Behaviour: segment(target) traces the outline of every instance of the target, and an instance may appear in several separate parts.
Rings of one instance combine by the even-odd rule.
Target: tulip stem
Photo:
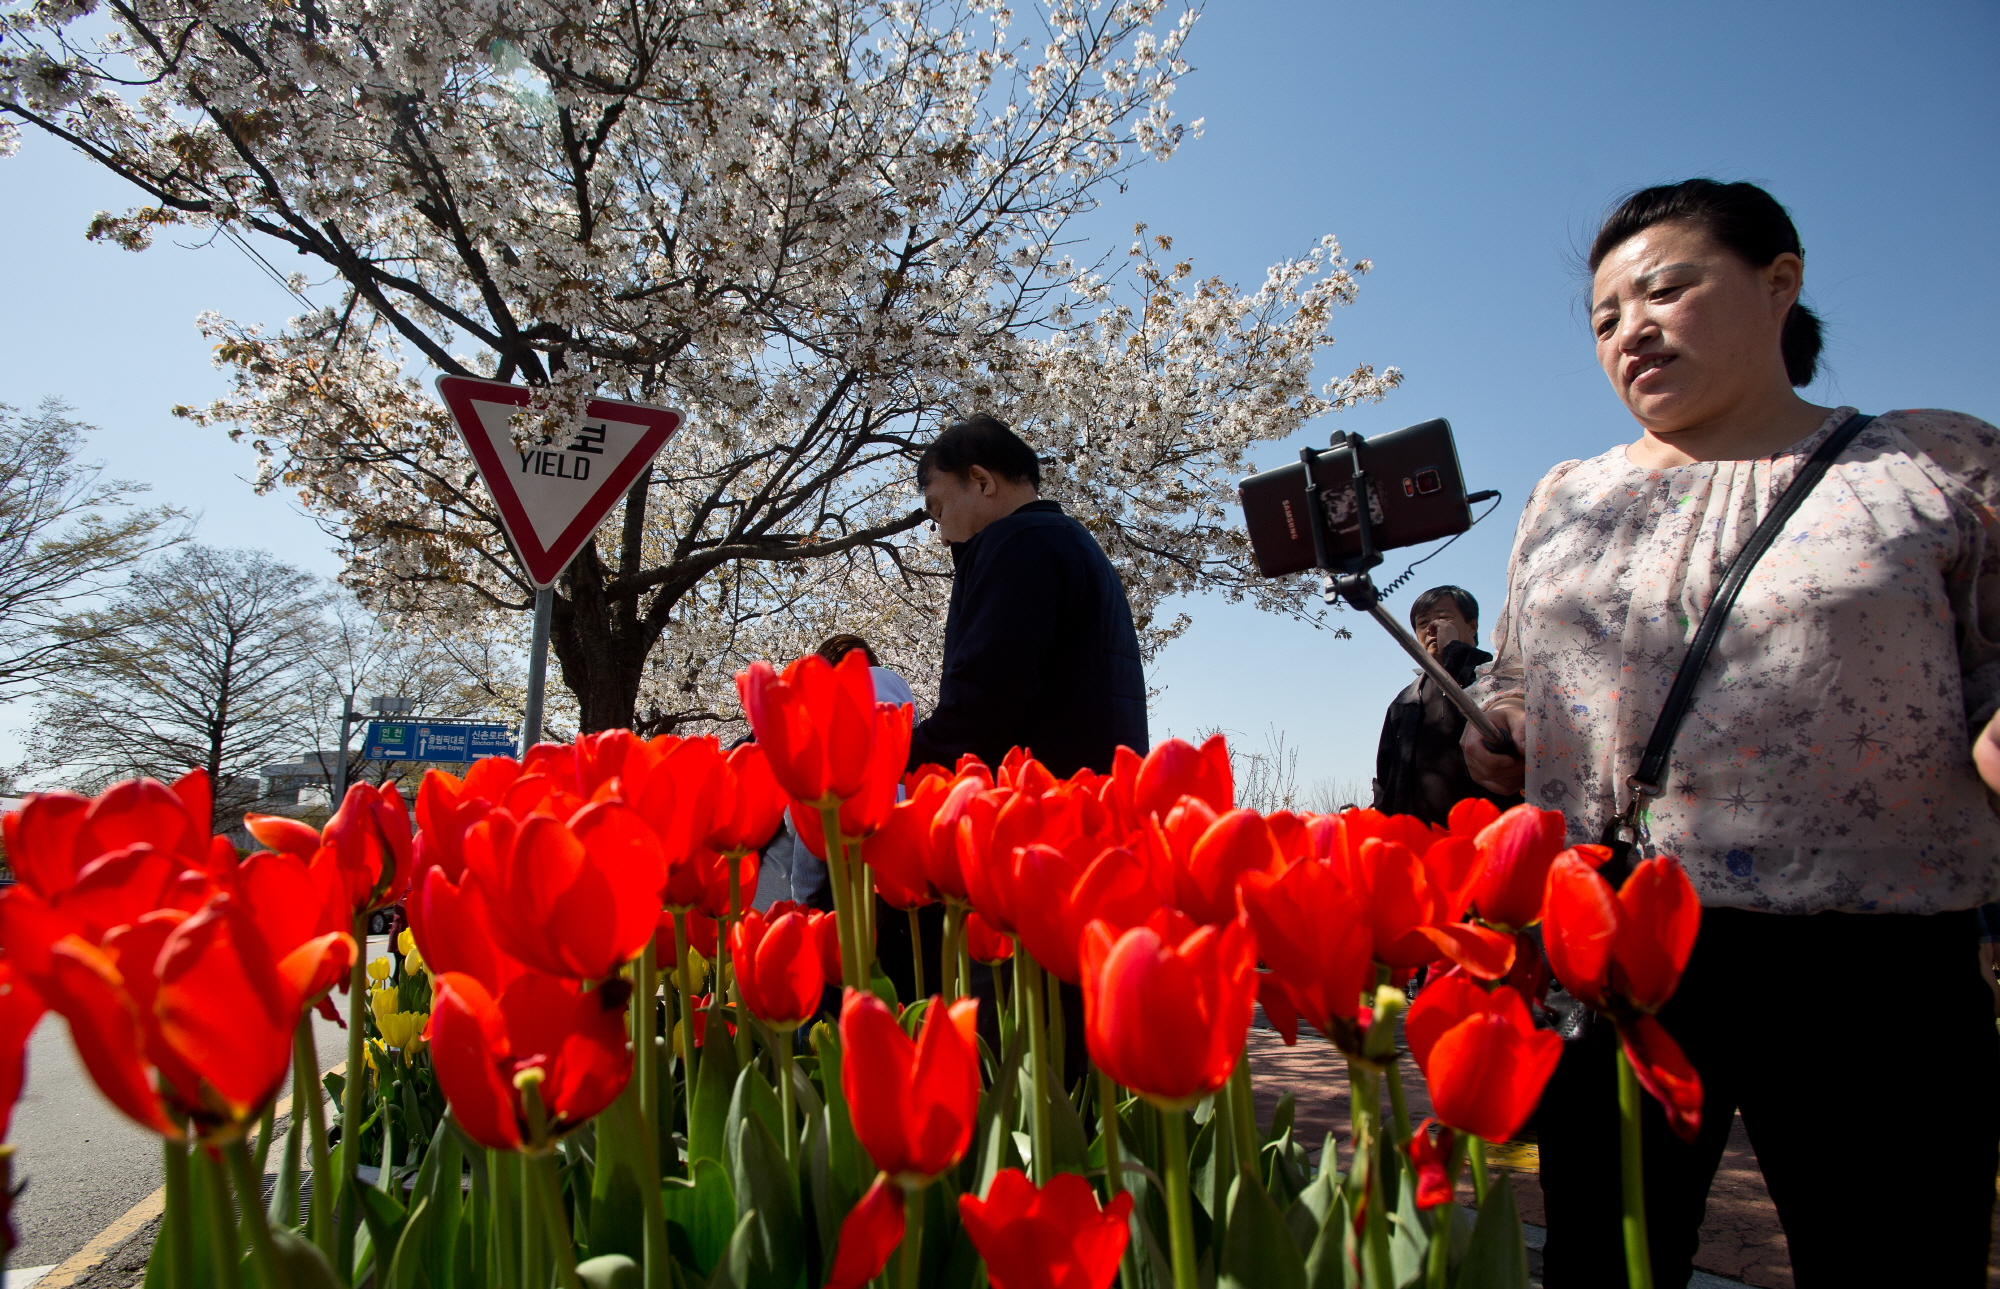
[[[1244,1171],[1256,1176],[1260,1171],[1260,1145],[1256,1122],[1246,1042],[1246,1048],[1240,1055],[1228,1083],[1228,1103],[1232,1117],[1239,1165]]]
[[[1621,1166],[1623,1198],[1623,1228],[1629,1289],[1653,1289],[1644,1194],[1642,1151],[1641,1089],[1621,1041],[1616,1056],[1620,1117]]]
[[[183,1139],[169,1138],[163,1144],[163,1169],[166,1195],[163,1226],[167,1243],[168,1289],[195,1289],[188,1145]]]
[[[959,955],[963,940],[963,921],[966,908],[955,901],[947,900],[940,968],[942,977],[941,988],[942,999],[948,1005],[969,992],[969,982],[964,979],[959,970]]]
[[[299,1226],[299,1200],[305,1129],[302,1120],[309,1092],[305,1070],[297,1060],[295,1029],[292,1077],[292,1106],[288,1119],[278,1181],[274,1189],[269,1220],[287,1228]]]
[[[524,1158],[524,1166],[531,1176],[531,1186],[538,1201],[547,1241],[552,1254],[557,1281],[565,1289],[582,1289],[576,1265],[574,1244],[562,1200],[554,1153]]]
[[[776,1029],[771,1047],[777,1058],[781,1116],[783,1131],[781,1142],[784,1159],[789,1166],[795,1164],[798,1138],[793,1080],[793,1052],[795,1029],[788,1027]]]
[[[1386,1154],[1382,1147],[1380,1074],[1363,1063],[1350,1063],[1351,1115],[1355,1130],[1354,1165],[1365,1169],[1365,1215],[1363,1271],[1365,1275],[1372,1266],[1375,1289],[1394,1289],[1384,1192],[1382,1186]]]
[[[670,1254],[660,1185],[643,1183],[639,1188],[644,1219],[643,1244],[645,1283],[648,1289],[668,1289],[671,1279],[668,1263]],[[641,1159],[648,1178],[660,1177],[657,1135],[648,1135],[648,1127],[638,1115],[638,1107],[634,1099],[622,1094],[613,1104],[613,1111],[626,1121],[624,1131],[636,1133],[640,1138]]]
[[[324,1111],[323,1089],[320,1078],[316,1045],[313,1039],[311,1016],[309,1011],[300,1021],[293,1038],[293,1062],[299,1078],[292,1111],[294,1122],[305,1115],[314,1183],[315,1199],[307,1214],[312,1241],[330,1258],[332,1250],[332,1198],[321,1186],[329,1179],[330,1167]]]
[[[243,1138],[238,1138],[224,1147],[224,1157],[236,1191],[242,1225],[248,1229],[252,1251],[262,1289],[290,1289],[291,1277],[277,1259],[265,1213],[262,1191],[262,1172]]]
[[[1476,1203],[1483,1207],[1486,1202],[1489,1184],[1488,1170],[1484,1140],[1474,1135],[1468,1134],[1468,1156],[1471,1164]]]
[[[657,1054],[655,1050],[656,998],[658,992],[657,929],[655,935],[648,940],[635,964],[635,988],[630,1019],[633,1049],[633,1079],[642,1136],[653,1145],[657,1155],[660,1092]]]
[[[1031,1164],[1033,1181],[1037,1187],[1045,1186],[1052,1175],[1050,1106],[1049,1069],[1047,1061],[1042,981],[1043,975],[1038,963],[1023,949],[1017,949],[1015,959],[1021,978],[1018,986],[1026,998],[1030,1062],[1032,1066],[1031,1137]]]
[[[202,1146],[197,1146],[191,1154],[195,1183],[202,1189],[209,1220],[210,1270],[219,1289],[242,1289],[238,1232],[233,1228],[230,1218],[230,1196],[221,1167]]]
[[[1412,1127],[1404,1089],[1400,1075],[1400,1062],[1392,1060],[1388,1065],[1385,1073],[1394,1120],[1395,1133],[1394,1144],[1399,1148],[1407,1146],[1412,1138]]]
[[[1041,975],[1041,991],[1046,1009],[1049,1040],[1048,1058],[1055,1089],[1067,1096],[1065,1051],[1066,1029],[1060,980],[1044,971]]]
[[[1104,1145],[1105,1171],[1105,1202],[1107,1207],[1123,1189],[1121,1125],[1117,1085],[1103,1069],[1099,1068],[1094,1071],[1099,1101],[1100,1129]],[[1119,1282],[1123,1289],[1134,1289],[1137,1282],[1129,1237],[1125,1251],[1121,1254]]]
[[[821,808],[823,842],[835,906],[836,928],[840,941],[843,985],[849,988],[866,989],[867,979],[859,974],[858,925],[860,914],[856,907],[845,851],[839,835],[839,807],[835,805]]]
[[[1162,1132],[1171,1257],[1174,1289],[1196,1289],[1197,1284],[1189,1178],[1189,1163],[1183,1110],[1158,1109]]]
[[[1454,1199],[1431,1211],[1434,1217],[1428,1253],[1426,1289],[1448,1289],[1451,1234],[1456,1208],[1455,1195],[1457,1180],[1467,1149],[1467,1138],[1472,1134],[1454,1133],[1447,1166],[1447,1183],[1454,1194]]]
[[[355,1187],[361,1147],[360,1138],[364,1090],[369,1076],[365,1056],[365,1023],[368,1012],[368,979],[366,971],[367,920],[365,911],[355,917],[353,929],[356,951],[350,974],[347,1060],[345,1064],[341,1119],[342,1137],[338,1173],[326,1202],[335,1209],[334,1248],[330,1254],[335,1268],[350,1269],[356,1229],[360,1221],[358,1201],[349,1199],[349,1191]],[[323,1177],[315,1177],[315,1196],[327,1194]]]
[[[681,1014],[680,1035],[683,1076],[691,1116],[698,1075],[694,1029],[695,1020],[694,997],[689,958],[689,936],[687,914],[682,910],[672,914],[675,932],[676,972]]]
[[[734,962],[734,952],[730,945],[730,932],[746,911],[742,888],[742,855],[733,852],[723,857],[729,871],[729,908],[718,934],[718,957],[728,964],[730,999],[734,1006],[737,1020],[735,1035],[736,1054],[739,1068],[749,1065],[753,1057],[752,1042],[738,974]]]
[[[918,909],[914,906],[906,910],[912,948],[915,998],[921,1000],[929,997],[924,967],[924,941]]]
[[[923,1185],[918,1182],[904,1185],[905,1228],[899,1263],[898,1289],[919,1289],[920,1280],[922,1235],[924,1222],[924,1208]]]

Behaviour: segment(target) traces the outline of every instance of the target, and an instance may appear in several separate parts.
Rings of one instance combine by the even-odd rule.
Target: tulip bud
[[[1368,1031],[1364,1044],[1364,1057],[1368,1060],[1385,1063],[1395,1058],[1395,1034],[1397,1021],[1408,1006],[1408,996],[1399,988],[1387,984],[1377,987],[1373,1010],[1373,1023]]]

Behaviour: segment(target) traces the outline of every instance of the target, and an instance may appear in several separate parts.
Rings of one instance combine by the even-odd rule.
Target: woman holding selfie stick
[[[1492,665],[1473,692],[1527,758],[1496,756],[1470,730],[1463,746],[1475,781],[1569,815],[1572,842],[1598,842],[1607,823],[1625,819],[1639,855],[1678,855],[1703,900],[1702,931],[1678,991],[1660,1017],[1703,1077],[1701,1135],[1682,1144],[1648,1098],[1644,1184],[1656,1285],[1687,1283],[1709,1186],[1739,1109],[1787,1234],[1797,1285],[1984,1285],[2000,1143],[2000,1055],[1973,909],[2000,896],[2000,825],[1974,759],[1975,740],[2000,704],[2000,430],[1956,411],[1887,411],[1870,420],[1802,399],[1820,351],[1819,321],[1799,302],[1803,250],[1784,208],[1756,186],[1697,180],[1635,193],[1607,218],[1591,250],[1591,319],[1600,365],[1641,431],[1635,442],[1553,468],[1537,486],[1518,527]],[[1598,1023],[1570,1043],[1537,1118],[1549,1230],[1544,1276],[1549,1289],[1625,1284],[1612,1027]],[[1651,797],[1632,787],[1682,661],[1730,565],[1823,442],[1854,433],[1754,563],[1706,658]],[[1987,749],[2000,780],[2000,734]]]

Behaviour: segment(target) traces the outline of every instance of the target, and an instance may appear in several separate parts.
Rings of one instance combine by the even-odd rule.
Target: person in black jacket
[[[1420,674],[1389,706],[1379,744],[1373,806],[1384,813],[1413,815],[1436,825],[1446,824],[1451,807],[1467,797],[1485,797],[1504,809],[1520,802],[1522,797],[1495,795],[1471,779],[1459,743],[1467,719],[1428,675]],[[1411,606],[1411,627],[1421,644],[1461,686],[1472,684],[1476,668],[1493,657],[1477,647],[1478,606],[1472,594],[1456,586],[1439,586],[1421,593]]]
[[[1002,421],[980,414],[952,424],[918,458],[917,482],[938,533],[951,546],[955,571],[946,627],[939,697],[935,710],[912,731],[910,766],[932,763],[952,767],[963,752],[973,752],[994,768],[1016,745],[1027,749],[1058,778],[1085,767],[1107,774],[1120,744],[1143,753],[1148,747],[1145,681],[1133,619],[1122,584],[1103,551],[1082,524],[1039,495],[1040,467],[1033,450]]]

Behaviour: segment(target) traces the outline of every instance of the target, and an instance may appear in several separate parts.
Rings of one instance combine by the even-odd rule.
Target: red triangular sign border
[[[473,405],[474,401],[529,406],[532,388],[514,383],[442,374],[435,385],[501,514],[502,524],[535,587],[550,587],[664,444],[685,420],[678,410],[633,402],[591,399],[585,415],[641,424],[648,427],[637,445],[602,482],[582,509],[551,545],[543,548],[504,463],[496,453]]]

